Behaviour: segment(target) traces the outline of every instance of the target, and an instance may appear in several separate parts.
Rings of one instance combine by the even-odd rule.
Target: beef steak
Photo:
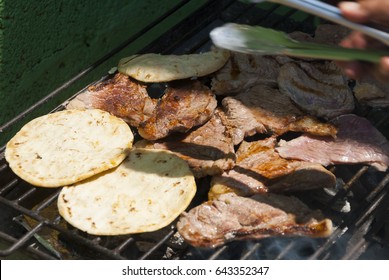
[[[123,74],[118,73],[112,78],[89,87],[86,91],[78,95],[66,105],[66,109],[101,109],[123,119],[132,126],[136,127],[151,116],[157,101],[149,97],[145,85],[135,81]]]
[[[211,89],[215,92],[216,95],[232,95],[243,92],[254,84],[261,83],[273,85],[277,84],[278,71],[280,67],[278,62],[272,56],[252,55],[240,53],[231,53],[230,59],[228,61],[220,70],[215,73],[212,81],[212,85]]]
[[[274,236],[297,236],[324,237],[330,235],[332,231],[332,222],[328,219],[324,219],[319,211],[312,211],[302,202],[296,198],[273,194],[261,195],[257,195],[250,197],[242,197],[232,193],[228,193],[220,196],[214,200],[206,202],[192,209],[181,216],[177,224],[177,228],[182,237],[190,244],[197,247],[216,247],[233,240],[258,239]]]
[[[209,120],[213,114],[217,104],[215,96],[208,87],[196,80],[194,81],[187,80],[171,84],[166,90],[163,96],[158,102],[151,115],[147,120],[139,125],[138,130],[139,134],[144,138],[150,140],[154,140],[163,138],[174,132],[187,132],[192,128],[203,124]]]
[[[389,162],[389,142],[367,119],[351,114],[338,117],[331,122],[338,127],[338,134],[336,138],[324,137],[316,137],[308,135],[304,135],[289,141],[280,141],[276,150],[282,157],[302,160],[312,162],[319,163],[325,166],[332,164],[368,164],[375,167],[380,171],[384,171],[388,168]]]
[[[268,139],[250,142],[242,142],[236,154],[237,158],[235,167],[233,169],[213,178],[211,184],[211,192],[215,190],[217,193],[220,188],[226,187],[231,189],[243,196],[252,195],[256,193],[273,192],[301,191],[319,188],[330,188],[335,186],[336,182],[336,176],[319,164],[295,160],[281,158],[275,150],[276,140],[275,136]],[[215,193],[210,195],[214,197]]]
[[[263,133],[279,135],[289,131],[306,132],[318,135],[327,135],[336,136],[336,128],[332,125],[320,122],[315,118],[307,115],[293,104],[291,100],[288,96],[281,93],[278,89],[262,84],[257,84],[246,91],[238,95],[225,97],[222,101],[222,105],[226,113],[230,125],[233,129],[234,144],[240,143],[245,137],[253,135],[257,133]]]
[[[215,113],[207,123],[182,135],[173,135],[162,140],[154,141],[141,141],[135,144],[136,147],[142,147],[158,149],[163,149],[171,151],[175,153],[180,157],[187,161],[195,177],[199,178],[208,175],[213,175],[220,174],[225,170],[229,170],[234,166],[235,160],[235,153],[231,134],[228,127],[225,124],[225,118],[224,114],[220,109],[216,109]]]
[[[303,62],[297,63],[295,62],[287,63],[280,68],[278,79],[278,84],[280,91],[290,97],[301,109],[314,116],[329,119],[344,114],[352,112],[355,106],[353,95],[348,85],[348,81],[343,75],[340,69],[332,62],[325,61],[323,62]]]

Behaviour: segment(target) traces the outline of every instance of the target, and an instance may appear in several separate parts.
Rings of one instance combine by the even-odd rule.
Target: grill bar
[[[163,246],[165,242],[169,240],[174,234],[175,232],[174,230],[170,230],[165,236],[150,249],[138,259],[143,260],[144,260],[150,257],[152,254],[153,253],[162,246]]]
[[[255,243],[246,253],[242,255],[241,259],[244,260],[250,259],[250,258],[256,251],[260,249],[261,245],[260,243]]]
[[[340,239],[344,234],[348,232],[350,228],[358,229],[355,231],[360,231],[364,221],[366,221],[368,218],[375,217],[371,215],[373,212],[388,193],[382,186],[387,186],[388,182],[388,174],[375,189],[381,189],[381,192],[376,196],[374,200],[369,201],[369,206],[367,209],[362,206],[356,211],[362,214],[358,217],[355,217],[345,221],[341,224],[327,240],[322,247],[317,250],[311,257],[311,259],[318,259],[320,255],[325,253],[330,250],[332,246],[336,246],[336,240]],[[350,257],[352,256],[349,252],[348,256]]]
[[[0,255],[2,255],[6,256],[17,250],[23,246],[29,240],[42,228],[43,224],[44,223],[40,223],[34,228],[29,231],[22,237],[18,240],[6,250],[0,251]]]
[[[223,246],[219,249],[214,252],[208,259],[211,260],[215,260],[217,259],[225,253],[228,249],[229,248],[225,245]]]
[[[55,258],[51,255],[46,253],[39,249],[34,247],[33,245],[30,245],[25,248],[28,253],[32,256],[37,257],[43,259],[51,260],[55,260],[57,258]],[[0,238],[10,243],[16,244],[18,241],[18,240],[10,235],[7,234],[0,231]],[[16,250],[8,250],[10,251],[9,254],[6,254],[0,251],[0,256],[6,256],[11,254],[17,252]]]
[[[127,239],[118,246],[113,250],[116,254],[120,254],[127,246],[135,241],[134,238],[131,237]]]

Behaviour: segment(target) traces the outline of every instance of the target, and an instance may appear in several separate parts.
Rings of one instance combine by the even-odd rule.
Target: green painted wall
[[[157,0],[118,0],[112,1],[104,0],[69,0],[65,1],[45,0],[0,0],[0,125],[5,123],[43,97],[79,72],[90,65],[110,50],[121,44],[126,39],[181,1]],[[125,50],[110,60],[85,78],[76,86],[71,88],[67,95],[60,98],[66,98],[90,82],[107,72],[112,66],[116,66],[117,61],[120,57],[135,52],[149,42],[156,36],[184,18],[207,1],[191,1],[161,25],[149,32],[150,34],[134,44],[130,49]],[[64,100],[56,100],[57,103]]]

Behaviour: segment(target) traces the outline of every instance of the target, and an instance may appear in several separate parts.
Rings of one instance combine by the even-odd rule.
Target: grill
[[[0,253],[3,257],[22,252],[29,257],[40,259],[226,259],[389,259],[389,173],[378,172],[364,165],[344,166],[333,166],[329,168],[337,177],[337,190],[325,190],[305,192],[298,197],[312,207],[321,209],[326,216],[332,219],[336,228],[331,236],[325,239],[295,238],[269,238],[257,241],[232,242],[215,249],[196,249],[184,243],[176,233],[174,223],[156,232],[113,237],[92,236],[71,227],[61,218],[56,210],[56,201],[60,190],[36,188],[19,179],[9,168],[4,158],[4,146],[0,151],[0,238],[3,244]],[[210,48],[209,31],[226,22],[234,22],[265,26],[288,32],[298,30],[308,33],[313,33],[317,19],[292,9],[287,9],[276,4],[268,4],[256,6],[236,1],[208,1],[200,8],[140,51],[140,53],[153,52],[169,54],[197,53]],[[123,44],[80,73],[26,111],[1,127],[0,131],[9,134],[31,118],[49,101],[56,98],[86,75],[132,43],[143,34],[150,30],[190,1],[181,1],[177,6],[141,31],[130,38]],[[389,139],[389,112],[384,110],[362,108],[356,108],[355,113],[368,119]],[[207,179],[198,180],[199,191],[193,204],[199,203],[206,198],[206,189],[200,186],[208,183]],[[64,110],[65,102],[52,111]]]

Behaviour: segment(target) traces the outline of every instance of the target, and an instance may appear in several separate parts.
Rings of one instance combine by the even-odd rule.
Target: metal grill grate
[[[301,199],[315,208],[319,208],[332,219],[337,227],[332,235],[326,239],[292,238],[270,238],[258,241],[233,242],[216,249],[196,249],[186,245],[176,234],[174,224],[156,232],[115,237],[97,237],[86,234],[66,224],[56,211],[56,201],[59,190],[35,188],[16,177],[9,168],[5,160],[3,147],[0,152],[0,239],[7,243],[6,248],[0,251],[2,257],[21,251],[34,258],[51,259],[205,259],[347,259],[370,258],[389,258],[389,205],[389,173],[379,173],[366,166],[337,166],[330,169],[338,177],[338,192],[330,194],[319,191],[310,191],[301,195]],[[192,53],[210,49],[209,31],[225,22],[237,22],[251,24],[257,24],[290,32],[296,30],[313,33],[314,29],[314,18],[293,10],[287,10],[275,4],[268,4],[265,9],[235,1],[208,1],[203,7],[142,50],[143,53],[149,52],[172,53]],[[50,94],[28,110],[0,128],[6,130],[23,121],[23,118],[97,66],[132,42],[147,30],[143,30],[112,52]],[[382,110],[358,110],[358,114],[367,117],[388,139],[389,129],[389,112]],[[189,1],[184,1],[156,22],[150,24],[147,28],[151,28]],[[339,210],[349,202],[351,206],[351,211],[343,212]],[[65,109],[63,104],[52,111]]]

